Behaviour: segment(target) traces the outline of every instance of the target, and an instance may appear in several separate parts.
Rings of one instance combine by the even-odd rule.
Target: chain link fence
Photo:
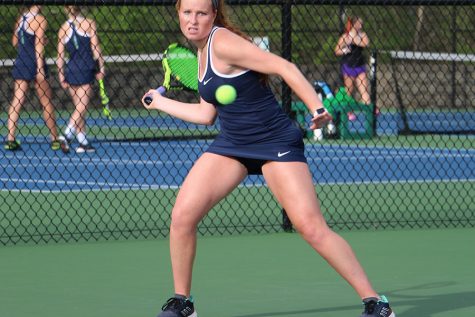
[[[209,127],[188,124],[160,113],[146,111],[139,101],[146,91],[163,83],[162,51],[174,41],[189,47],[180,33],[173,1],[0,1],[0,71],[1,131],[6,146],[0,150],[0,244],[155,238],[167,236],[171,209],[179,187],[189,169],[219,130],[219,124]],[[271,78],[270,84],[289,115],[300,125],[305,136],[306,152],[324,214],[330,226],[337,230],[449,227],[473,227],[475,223],[475,62],[475,4],[471,1],[228,1],[228,11],[233,21],[261,47],[293,61],[315,86],[334,118],[334,124],[316,133],[309,130],[310,116],[303,105],[278,78]],[[273,232],[291,229],[291,225],[260,176],[250,176],[230,195],[209,213],[199,225],[199,233],[204,235]],[[67,12],[62,4],[82,5],[80,15],[94,20],[105,70],[104,85],[108,95],[111,117],[104,115],[99,84],[94,80],[86,92],[65,90],[61,84],[57,64],[59,43],[66,45],[74,36],[68,31]],[[341,58],[335,54],[340,36],[344,35],[348,19],[358,17],[370,44],[364,51],[364,90],[355,82],[351,97],[341,71]],[[50,77],[13,80],[19,44],[44,26],[43,45],[33,42],[34,50],[43,49]],[[53,149],[54,126],[61,135],[74,118],[81,120],[85,115],[86,137],[95,152],[77,153],[79,142],[72,143],[69,155]],[[183,101],[198,100],[194,93],[174,90],[169,95]],[[12,121],[19,115],[13,135],[21,149],[12,148]],[[48,83],[52,95],[45,102],[45,87],[39,81]],[[41,4],[41,14],[30,10],[37,4]],[[79,111],[81,104],[87,111]]]

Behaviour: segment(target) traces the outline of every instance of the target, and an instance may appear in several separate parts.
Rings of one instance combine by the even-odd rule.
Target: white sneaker
[[[78,148],[76,149],[76,153],[90,153],[95,152],[95,148],[90,144],[89,143],[85,145],[84,144],[80,144]]]

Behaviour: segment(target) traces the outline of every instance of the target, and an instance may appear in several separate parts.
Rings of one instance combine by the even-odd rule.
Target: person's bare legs
[[[269,187],[279,202],[286,211],[295,228],[310,245],[352,286],[361,298],[378,297],[367,277],[367,276],[348,243],[328,227],[320,209],[319,203],[307,164],[300,162],[269,162],[263,166],[263,173]]]
[[[14,85],[14,90],[12,100],[8,112],[8,122],[7,124],[8,130],[7,141],[14,141],[16,133],[18,121],[19,119],[21,108],[25,100],[29,84],[28,81],[22,80],[15,80]]]
[[[344,83],[347,95],[350,96],[352,96],[354,89],[354,78],[351,77],[347,75],[343,75]],[[347,115],[349,120],[352,121],[356,120],[356,115],[352,112],[351,111],[347,113]]]
[[[72,98],[75,109],[71,116],[69,123],[69,126],[74,127],[76,134],[81,132],[85,133],[85,121],[86,117],[87,109],[92,91],[92,86],[89,84],[85,85],[75,86],[70,86],[69,90]]]
[[[345,85],[346,92],[348,96],[352,96],[352,95],[354,88],[354,79],[351,77],[347,75],[343,75],[344,87]]]
[[[170,251],[173,274],[175,293],[189,297],[191,292],[192,270],[194,260],[196,252],[196,231],[199,221],[207,214],[210,209],[234,189],[244,178],[247,174],[247,171],[243,165],[234,159],[210,153],[204,153],[195,163],[181,187],[172,211],[172,217],[170,229]]]
[[[54,111],[55,111],[54,107],[51,101],[52,99],[52,91],[49,83],[46,79],[39,81],[35,81],[35,86],[38,97],[43,108],[43,115],[45,123],[50,132],[51,140],[52,141],[58,140],[58,135],[55,115]]]
[[[361,73],[356,77],[355,82],[356,82],[356,86],[361,96],[361,99],[363,103],[367,104],[367,105],[371,103],[371,101],[369,91],[369,83],[367,79],[367,77],[365,73]]]

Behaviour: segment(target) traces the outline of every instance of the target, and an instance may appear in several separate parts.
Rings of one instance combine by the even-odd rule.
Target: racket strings
[[[167,50],[166,56],[169,69],[170,67],[171,73],[173,78],[178,81],[184,86],[189,89],[197,91],[198,87],[198,78],[197,74],[198,68],[198,64],[196,56],[192,51],[186,48],[179,46],[175,46]]]

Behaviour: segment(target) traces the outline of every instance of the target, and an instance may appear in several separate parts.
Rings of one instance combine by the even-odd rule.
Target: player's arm
[[[323,108],[321,100],[310,83],[295,65],[279,56],[261,49],[252,43],[247,41],[231,32],[226,30],[225,32],[220,31],[215,33],[215,38],[213,42],[213,52],[215,55],[215,68],[217,65],[216,60],[219,60],[220,66],[224,68],[227,63],[230,67],[238,67],[244,69],[250,69],[261,73],[280,76],[294,92],[306,105],[310,112],[314,114],[317,109]],[[318,124],[323,120],[328,121],[330,116],[326,111],[324,115],[316,116],[318,120]],[[316,128],[313,124],[310,128]]]
[[[103,79],[105,75],[105,65],[103,56],[97,31],[96,23],[94,21],[90,20],[91,41],[91,48],[93,55],[94,60],[98,61],[99,70],[98,74],[96,76],[97,79]]]
[[[46,75],[44,66],[44,55],[46,40],[46,34],[45,34],[47,27],[47,21],[43,16],[39,15],[32,20],[32,22],[30,25],[35,35],[35,52],[37,64],[37,79],[44,79]]]
[[[352,42],[356,45],[361,47],[365,47],[369,46],[369,38],[365,32],[359,32],[355,37]]]
[[[340,37],[334,49],[334,52],[336,56],[341,56],[346,54],[349,52],[348,43],[348,36],[346,33],[341,36]]]
[[[57,62],[56,60],[58,71],[59,81],[63,89],[67,88],[68,86],[65,79],[65,71],[64,73],[65,65],[65,54],[66,50],[64,40],[65,37],[69,26],[68,26],[67,23],[63,24],[58,32],[57,54]]]
[[[12,46],[16,48],[18,44],[18,35],[17,31],[19,27],[20,23],[20,20],[17,20],[15,24],[13,33],[12,38]]]
[[[214,124],[217,114],[215,106],[205,101],[201,98],[199,103],[186,103],[171,99],[163,96],[155,90],[150,90],[143,96],[142,100],[143,104],[146,108],[158,110],[185,121],[197,124],[210,125]],[[151,104],[147,105],[144,101],[145,96],[152,96],[153,100]]]

